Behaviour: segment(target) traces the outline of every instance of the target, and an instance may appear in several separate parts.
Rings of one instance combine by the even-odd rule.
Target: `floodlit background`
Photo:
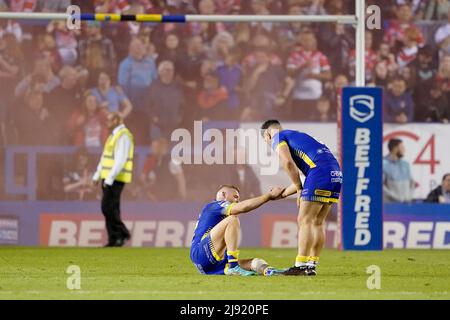
[[[204,128],[258,128],[265,119],[277,118],[290,128],[304,131],[320,138],[337,154],[337,94],[339,89],[354,82],[355,59],[354,28],[330,23],[323,24],[291,23],[209,23],[164,24],[142,23],[83,23],[80,32],[67,31],[65,22],[0,20],[0,244],[68,246],[101,246],[105,241],[98,189],[89,185],[107,133],[105,119],[108,112],[120,111],[134,135],[137,147],[133,183],[125,188],[122,209],[124,218],[132,232],[131,246],[189,246],[195,222],[202,204],[214,197],[217,185],[231,183],[241,186],[241,198],[259,195],[271,185],[288,183],[287,175],[260,176],[258,165],[181,165],[171,159],[171,133],[178,128],[192,129],[195,120],[202,121]],[[445,184],[441,178],[450,171],[450,1],[367,1],[379,5],[382,11],[382,29],[366,32],[366,85],[384,87],[385,157],[388,140],[395,137],[403,140],[413,182],[410,197],[385,202],[385,246],[399,248],[449,248],[450,181]],[[64,12],[69,4],[80,5],[82,12],[190,14],[354,14],[354,1],[268,0],[100,1],[0,0],[0,11]],[[243,246],[292,248],[296,246],[295,204],[291,200],[264,207],[259,214],[243,218]],[[337,245],[336,212],[327,223],[329,248]],[[428,200],[444,204],[421,203],[438,187],[445,191]],[[387,186],[408,178],[394,172]],[[225,150],[240,153],[250,151],[224,145]]]

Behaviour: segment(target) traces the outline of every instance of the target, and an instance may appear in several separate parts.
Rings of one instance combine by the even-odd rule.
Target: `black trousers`
[[[101,204],[101,208],[102,212],[105,217],[107,233],[108,233],[108,243],[113,243],[117,240],[122,239],[130,239],[130,233],[121,219],[120,212],[120,197],[124,186],[124,182],[114,181],[113,186],[105,186],[102,179],[102,188],[103,194]]]

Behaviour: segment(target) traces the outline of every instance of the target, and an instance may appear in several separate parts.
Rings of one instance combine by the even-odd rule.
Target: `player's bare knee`
[[[314,222],[314,226],[319,227],[323,227],[324,223],[324,220],[320,218],[315,218],[313,224]]]
[[[228,226],[239,227],[240,227],[240,221],[238,216],[236,215],[232,215],[227,218],[228,220],[229,218]]]
[[[304,214],[306,215],[300,215],[297,220],[298,226],[301,226],[310,225],[314,223],[314,219],[310,216],[312,215]]]

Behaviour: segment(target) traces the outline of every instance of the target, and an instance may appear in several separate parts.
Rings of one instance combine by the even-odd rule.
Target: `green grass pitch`
[[[160,248],[42,248],[0,247],[0,299],[204,299],[346,299],[450,299],[450,255],[448,251],[402,250],[390,250],[378,252],[346,252],[334,250],[323,251],[318,277],[264,277],[260,276],[248,277],[207,276],[199,274],[190,262],[188,249]],[[277,267],[288,267],[294,259],[296,252],[292,249],[245,249],[241,250],[241,258],[260,257]],[[66,271],[70,265],[79,265],[81,272],[81,290],[67,290],[66,283],[69,276]],[[368,290],[366,283],[369,276],[366,272],[366,268],[372,264],[381,267],[381,289]]]

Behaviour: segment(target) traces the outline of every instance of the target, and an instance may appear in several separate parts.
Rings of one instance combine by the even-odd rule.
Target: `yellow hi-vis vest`
[[[115,180],[126,183],[130,183],[132,179],[133,162],[134,150],[134,145],[133,136],[130,131],[126,128],[122,128],[115,134],[109,136],[104,146],[104,149],[102,154],[101,165],[102,168],[100,176],[102,180],[107,178],[114,164],[115,159],[114,154],[115,148],[118,140],[122,135],[126,134],[130,139],[131,144],[130,147],[126,163],[121,171],[115,178]]]

